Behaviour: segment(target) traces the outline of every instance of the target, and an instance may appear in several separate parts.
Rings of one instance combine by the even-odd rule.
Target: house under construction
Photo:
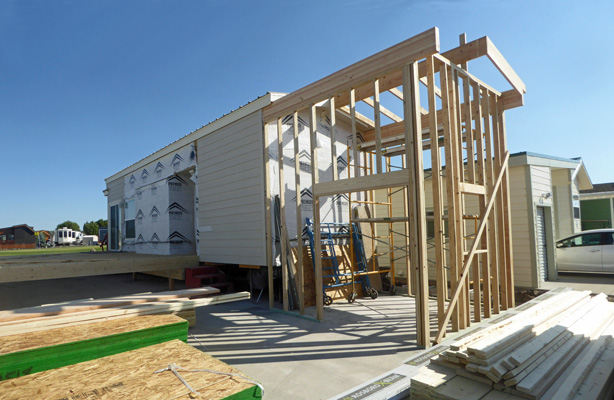
[[[467,43],[462,36],[459,47],[440,53],[439,30],[433,28],[287,95],[270,93],[203,127],[106,179],[109,217],[109,250],[156,254],[198,254],[200,263],[233,264],[268,270],[269,303],[273,306],[275,274],[281,275],[284,310],[293,302],[301,314],[311,298],[316,306],[318,319],[322,319],[324,304],[333,300],[327,291],[341,291],[351,303],[357,292],[376,297],[373,281],[386,280],[390,292],[396,287],[394,269],[405,269],[408,290],[416,297],[418,344],[424,346],[441,341],[450,323],[453,331],[514,306],[514,290],[505,111],[523,105],[524,84],[487,36]],[[486,56],[512,87],[502,93],[468,72],[467,62]],[[429,284],[436,287],[438,326],[433,338],[429,318]],[[391,261],[382,269],[374,260],[378,255],[374,241],[383,239],[389,244]],[[427,239],[427,221],[432,225],[432,239]]]

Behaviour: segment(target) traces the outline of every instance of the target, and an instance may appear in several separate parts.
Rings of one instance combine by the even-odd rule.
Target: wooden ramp
[[[176,255],[170,256],[137,254],[131,253],[92,252],[90,253],[81,253],[20,257],[3,257],[0,261],[0,283],[88,276],[139,272],[154,272],[180,270],[198,265],[198,255]]]
[[[216,359],[178,340],[172,341],[98,359],[5,381],[0,382],[0,400],[43,399],[65,400],[111,398],[115,399],[186,400],[194,398],[211,399],[230,399],[237,400],[262,398],[260,388],[252,381],[242,377],[239,371]],[[200,395],[195,395],[171,370],[155,373],[166,368],[172,364],[190,370],[207,370],[216,372],[191,372],[180,370],[179,373],[189,386]]]

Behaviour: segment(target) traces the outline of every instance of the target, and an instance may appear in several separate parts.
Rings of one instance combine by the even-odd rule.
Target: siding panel
[[[200,244],[200,261],[240,264],[266,265],[265,225],[264,210],[264,192],[262,130],[261,113],[257,112],[198,140],[198,169]]]

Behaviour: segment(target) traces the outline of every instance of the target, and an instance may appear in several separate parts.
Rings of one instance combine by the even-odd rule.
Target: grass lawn
[[[45,255],[73,253],[88,252],[92,249],[96,249],[96,251],[100,251],[100,246],[58,246],[58,247],[35,249],[4,250],[0,251],[0,257],[7,256],[19,256],[24,255],[28,256],[33,255]]]

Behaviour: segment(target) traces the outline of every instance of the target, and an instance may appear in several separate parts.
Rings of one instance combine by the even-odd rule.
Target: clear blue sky
[[[105,178],[222,115],[270,91],[289,92],[432,27],[439,26],[442,51],[457,46],[459,33],[466,32],[470,41],[488,34],[526,84],[525,107],[507,112],[508,141],[511,152],[529,151],[564,157],[583,157],[593,183],[614,181],[612,110],[614,106],[614,1],[503,1],[421,0],[255,1],[251,0],[181,1],[160,0],[144,1],[95,0],[21,1],[1,0],[0,5],[0,161],[3,167],[0,188],[0,227],[26,223],[37,229],[49,229],[68,219],[80,223],[106,217]],[[475,74],[498,89],[508,88],[494,72],[486,69]]]

